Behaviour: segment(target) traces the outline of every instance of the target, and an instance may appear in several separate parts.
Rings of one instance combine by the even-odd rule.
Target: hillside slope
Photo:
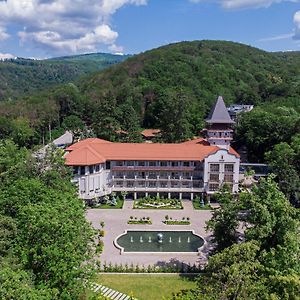
[[[135,108],[138,109],[145,126],[153,127],[158,125],[154,117],[157,113],[155,103],[161,99],[168,92],[179,93],[195,104],[202,106],[202,113],[206,113],[218,95],[223,95],[228,104],[233,102],[255,104],[273,100],[283,97],[299,95],[300,87],[300,53],[270,53],[248,46],[231,42],[217,41],[196,41],[192,42],[184,42],[173,44],[149,51],[133,57],[124,62],[97,74],[82,84],[83,92],[97,102],[101,102],[108,95],[115,98],[117,103],[129,98],[133,100]]]
[[[62,85],[51,90],[36,94],[16,102],[0,102],[0,115],[6,116],[2,122],[5,126],[10,123],[5,118],[13,119],[24,117],[35,130],[35,141],[41,141],[41,136],[51,128],[78,126],[78,120],[92,128],[97,136],[112,140],[123,140],[127,141],[138,140],[138,130],[142,128],[161,128],[163,141],[176,142],[198,135],[205,125],[204,120],[218,95],[222,95],[227,103],[252,103],[256,106],[268,106],[272,112],[277,106],[286,105],[300,112],[300,52],[270,53],[248,46],[231,42],[217,41],[196,41],[177,43],[161,47],[129,58],[122,62],[95,74],[91,74],[74,84]],[[119,136],[116,132],[129,132],[128,136]],[[73,62],[73,58],[65,57],[63,60]],[[83,56],[79,60],[85,61]]]
[[[101,70],[126,59],[129,56],[124,56],[101,53],[63,57],[45,60],[36,60],[20,58],[10,60],[0,61],[0,100],[19,97],[25,94],[29,94],[39,90],[45,89],[57,84],[73,81],[84,75]]]

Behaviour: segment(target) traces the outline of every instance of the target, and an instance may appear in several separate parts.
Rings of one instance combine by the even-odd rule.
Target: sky
[[[269,51],[283,51],[300,50],[300,0],[0,0],[0,59],[16,57],[42,58],[96,52],[105,52],[123,54],[135,54],[167,44],[181,41],[209,39],[216,40],[226,40],[243,43]]]

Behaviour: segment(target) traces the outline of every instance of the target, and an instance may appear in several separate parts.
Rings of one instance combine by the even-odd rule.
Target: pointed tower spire
[[[233,130],[231,127],[235,122],[231,119],[224,102],[222,96],[219,96],[209,116],[206,120],[209,126],[206,130],[207,139],[210,145],[217,146],[228,150],[233,136]]]
[[[235,122],[231,119],[227,109],[226,107],[222,96],[219,96],[209,116],[206,120],[207,123],[212,124],[234,124]]]

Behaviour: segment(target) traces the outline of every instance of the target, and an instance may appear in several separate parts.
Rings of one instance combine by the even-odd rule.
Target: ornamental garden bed
[[[193,208],[197,210],[213,210],[213,208],[208,204],[204,202],[206,201],[201,200],[201,199],[197,197],[193,200],[192,204],[193,202]]]
[[[134,204],[134,208],[137,209],[183,209],[183,207],[181,201],[177,199],[171,199],[157,198],[159,197],[152,198],[148,196],[141,199],[135,201]]]
[[[165,217],[165,220],[163,221],[162,222],[167,225],[189,225],[191,224],[190,219],[189,217],[182,217],[182,219],[180,220],[176,219],[172,219],[172,217],[169,217],[167,214]]]
[[[137,219],[139,218],[135,217],[131,216],[129,220],[128,219],[127,224],[144,224],[151,225],[152,223],[152,221],[150,217],[144,217]]]
[[[92,208],[109,209],[122,209],[123,207],[124,201],[124,197],[120,196],[122,197],[116,196],[115,192],[110,195],[104,196],[103,198],[94,202],[90,205]]]

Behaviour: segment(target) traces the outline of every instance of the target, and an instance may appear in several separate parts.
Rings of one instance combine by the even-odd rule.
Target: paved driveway
[[[89,209],[87,212],[87,218],[95,228],[100,228],[99,221],[104,221],[105,225],[104,229],[106,233],[104,240],[104,250],[101,256],[101,262],[123,264],[127,263],[128,264],[153,265],[157,264],[158,265],[167,263],[171,261],[177,261],[185,263],[198,263],[202,260],[201,255],[195,253],[179,254],[165,254],[161,253],[155,254],[134,254],[126,253],[120,254],[120,250],[115,247],[113,242],[116,237],[121,234],[127,229],[134,230],[134,229],[157,230],[193,230],[205,239],[209,236],[205,231],[205,221],[209,220],[211,216],[211,212],[206,210],[194,210],[192,206],[192,202],[188,200],[183,202],[184,210],[165,210],[143,209],[133,209],[133,200],[126,200],[122,210],[116,209]],[[182,217],[189,217],[192,225],[166,225],[161,222],[165,219],[165,215],[168,215],[174,219],[182,219]],[[127,222],[131,216],[136,217],[151,217],[153,225],[128,225]]]

